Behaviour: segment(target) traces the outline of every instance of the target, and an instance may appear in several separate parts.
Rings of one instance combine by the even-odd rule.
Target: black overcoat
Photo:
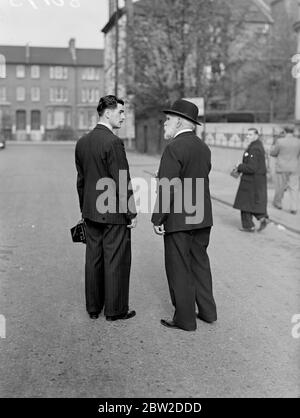
[[[265,151],[262,143],[259,139],[250,143],[250,144],[243,156],[243,163],[238,166],[238,171],[242,174],[239,186],[233,207],[242,211],[259,214],[265,214],[267,211],[267,173],[265,157]]]
[[[211,201],[209,186],[209,175],[211,168],[211,152],[208,146],[193,132],[185,132],[180,134],[167,145],[162,156],[158,173],[158,180],[166,179],[173,180],[178,179],[180,187],[176,188],[170,190],[170,206],[167,211],[161,203],[163,199],[158,189],[158,196],[152,217],[152,223],[155,225],[164,225],[166,232],[186,231],[211,227],[213,223]],[[178,197],[182,200],[182,210],[176,210],[175,203]],[[194,213],[191,209],[193,205],[196,208]]]

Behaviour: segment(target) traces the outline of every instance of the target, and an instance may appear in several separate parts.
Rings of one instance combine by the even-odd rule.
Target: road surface
[[[6,319],[5,338],[0,338],[0,397],[114,397],[118,398],[153,397],[213,398],[224,397],[296,397],[300,396],[299,381],[299,339],[292,337],[292,317],[300,312],[299,295],[300,236],[271,226],[260,234],[247,234],[239,231],[239,212],[218,202],[213,202],[214,223],[209,250],[213,276],[214,292],[218,310],[218,321],[211,325],[198,321],[196,333],[168,329],[160,325],[160,318],[171,318],[173,311],[170,301],[163,263],[163,240],[153,233],[149,214],[139,215],[137,228],[132,235],[133,253],[130,294],[130,307],[138,312],[134,319],[110,323],[101,315],[98,320],[90,320],[85,310],[84,291],[84,244],[72,244],[69,230],[80,218],[75,186],[74,145],[9,145],[0,155],[0,315]],[[133,153],[128,155],[132,177],[142,177],[148,181],[157,168],[158,159]]]

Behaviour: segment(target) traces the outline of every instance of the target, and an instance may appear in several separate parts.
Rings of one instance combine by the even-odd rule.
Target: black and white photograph
[[[0,395],[1,399],[93,399],[91,413],[125,415],[163,413],[209,414],[208,399],[300,398],[300,0],[0,0]]]

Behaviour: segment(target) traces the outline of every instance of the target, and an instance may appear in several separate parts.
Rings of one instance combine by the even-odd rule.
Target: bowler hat
[[[200,125],[202,124],[197,121],[199,111],[197,106],[193,103],[186,100],[180,99],[176,101],[175,101],[170,109],[162,110],[166,114],[173,114],[179,116],[188,120],[191,121],[196,124]]]

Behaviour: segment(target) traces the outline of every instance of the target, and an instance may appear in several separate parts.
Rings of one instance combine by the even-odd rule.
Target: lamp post
[[[299,131],[300,123],[300,78],[296,76],[296,87],[295,108],[295,122],[297,126],[297,127]],[[298,18],[296,22],[294,24],[294,29],[297,34],[297,53],[300,53],[300,0],[298,0]]]
[[[270,98],[270,122],[273,123],[274,119],[274,108],[276,97],[276,93],[280,84],[281,78],[281,70],[279,66],[275,64],[273,64],[270,69],[270,73],[269,86],[271,91]]]
[[[115,96],[119,97],[118,96],[118,92],[119,70],[119,21],[118,23],[119,17],[119,0],[115,0],[115,10],[116,8],[115,15],[115,76],[114,74],[115,80],[115,89],[114,87],[115,92]]]
[[[125,126],[126,128],[126,136],[128,141],[127,146],[129,150],[134,148],[133,142],[135,138],[135,121],[134,98],[134,92],[133,92],[135,68],[133,45],[134,23],[134,9],[132,0],[125,0],[126,20],[126,46],[125,69],[125,93],[127,101],[126,120]]]

